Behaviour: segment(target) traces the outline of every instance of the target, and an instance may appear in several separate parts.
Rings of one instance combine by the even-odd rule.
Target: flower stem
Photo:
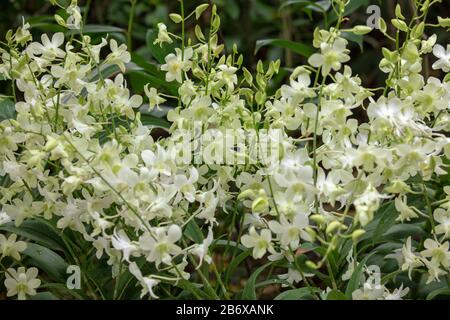
[[[137,0],[130,0],[131,2],[131,8],[129,18],[127,34],[127,39],[128,49],[131,53],[132,49],[132,31],[134,19],[135,12],[135,8]]]
[[[181,10],[181,15],[182,19],[181,23],[182,33],[181,39],[182,43],[181,45],[182,55],[182,60],[184,61],[185,42],[185,18],[184,5],[184,1],[182,0],[180,0]]]

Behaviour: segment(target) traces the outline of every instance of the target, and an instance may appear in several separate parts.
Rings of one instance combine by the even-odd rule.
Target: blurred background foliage
[[[297,65],[306,62],[306,58],[313,50],[311,46],[314,28],[332,26],[337,16],[330,7],[330,0],[208,0],[218,6],[221,17],[222,26],[220,34],[221,39],[226,45],[226,50],[230,52],[235,42],[240,52],[244,55],[244,66],[253,69],[259,59],[266,60],[282,59],[283,71],[275,82],[284,81],[288,71]],[[95,38],[103,37],[108,34],[121,42],[132,43],[133,61],[139,68],[131,68],[128,73],[134,92],[141,93],[144,84],[152,80],[164,88],[163,80],[152,66],[159,62],[152,58],[152,47],[150,43],[149,32],[155,29],[159,22],[164,22],[173,33],[177,33],[179,26],[170,21],[168,13],[179,12],[180,4],[178,0],[79,0],[78,4],[82,11],[86,24],[84,32]],[[59,11],[46,0],[0,0],[0,37],[2,41],[7,30],[20,25],[23,18],[30,23],[34,33],[64,31],[54,22],[53,15]],[[346,38],[350,41],[353,56],[350,64],[356,74],[360,75],[365,85],[371,87],[383,86],[386,75],[378,71],[378,64],[381,59],[381,48],[385,46],[392,48],[393,44],[383,37],[377,30],[363,37],[347,34]],[[411,16],[413,0],[350,0],[346,12],[346,23],[343,28],[365,23],[370,15],[366,12],[369,5],[378,5],[381,9],[381,16],[387,21],[393,18],[396,4],[400,4],[406,17]],[[428,21],[435,22],[437,16],[448,17],[449,0],[434,5]],[[190,12],[206,0],[185,0],[186,12]],[[188,29],[194,39],[195,19],[191,19],[188,25]],[[448,33],[441,31],[438,42],[448,41]],[[208,27],[209,18],[207,13],[198,24]],[[59,4],[66,5],[71,0],[59,0]]]

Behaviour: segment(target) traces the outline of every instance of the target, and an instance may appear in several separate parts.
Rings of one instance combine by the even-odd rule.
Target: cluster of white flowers
[[[142,285],[143,293],[155,298],[154,288],[162,281],[176,282],[189,277],[187,266],[211,262],[209,248],[218,236],[214,231],[218,212],[229,213],[230,204],[242,204],[245,215],[241,242],[257,260],[267,255],[270,261],[286,260],[286,275],[280,276],[292,283],[313,275],[299,273],[295,269],[296,258],[305,243],[326,244],[330,249],[308,264],[312,269],[320,268],[341,240],[360,237],[385,199],[395,200],[399,223],[422,218],[431,220],[433,231],[420,254],[413,251],[410,238],[397,255],[401,269],[427,268],[430,282],[449,273],[450,197],[430,216],[407,203],[406,195],[422,191],[424,184],[409,182],[417,175],[422,183],[448,171],[443,158],[450,158],[450,140],[445,133],[450,131],[450,84],[434,77],[424,78],[421,73],[423,56],[433,51],[439,59],[432,67],[449,72],[449,58],[442,46],[435,45],[436,35],[423,42],[419,37],[408,40],[400,53],[384,50],[380,68],[389,74],[389,86],[383,97],[361,85],[361,80],[346,63],[350,59],[346,41],[338,29],[316,30],[313,44],[319,51],[311,56],[308,64],[294,69],[289,82],[270,96],[267,92],[271,79],[279,70],[280,62],[259,63],[255,77],[245,68],[240,76],[242,59],[235,50],[227,56],[217,39],[218,17],[213,8],[210,40],[197,31],[197,42],[190,41],[167,56],[162,68],[167,82],[179,83],[178,97],[163,94],[148,84],[145,88],[151,109],[169,100],[179,104],[167,114],[172,124],[169,137],[154,141],[150,127],[143,125],[138,108],[143,105],[143,97],[130,93],[123,73],[131,59],[126,47],[106,38],[94,45],[88,36],[73,37],[66,42],[63,34],[43,35],[40,41],[33,42],[26,23],[8,38],[9,50],[0,49],[0,73],[12,81],[23,98],[15,104],[18,117],[0,122],[0,176],[7,175],[12,183],[7,187],[0,187],[0,208],[19,227],[26,218],[42,217],[56,222],[57,228],[76,230],[95,248],[98,258],[107,255],[115,277],[121,264],[126,264]],[[272,138],[279,151],[277,160],[267,164],[225,163],[195,165],[182,161],[183,135],[197,122],[202,122],[202,130],[215,129],[222,133],[282,129],[282,140]],[[34,294],[37,270],[21,270],[9,270],[7,281],[8,294]],[[353,298],[396,298],[408,293],[401,288],[390,294],[385,287],[374,288],[367,284],[353,293]],[[0,254],[19,259],[25,243],[0,235]],[[225,151],[214,136],[206,147],[214,155],[228,153],[245,158],[233,143]],[[186,235],[185,228],[195,220],[209,234],[204,240],[196,241]],[[156,44],[172,43],[178,40],[160,23]],[[80,21],[76,5],[72,3],[66,27],[79,28]],[[101,71],[113,64],[121,70],[114,78],[104,78]],[[368,122],[359,123],[352,110],[366,107]],[[144,274],[136,262],[144,256],[152,272]],[[293,130],[301,132],[301,138],[293,138],[288,133]],[[226,140],[237,141],[240,136],[227,134]]]

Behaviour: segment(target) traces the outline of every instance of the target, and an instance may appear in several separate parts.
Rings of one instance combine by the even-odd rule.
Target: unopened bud
[[[305,262],[305,265],[310,268],[313,269],[317,269],[320,267],[317,264],[312,261],[309,260]]]
[[[58,141],[58,140],[50,136],[47,136],[47,143],[45,145],[45,149],[43,149],[47,152],[51,151],[55,148],[56,148],[59,142]]]
[[[252,206],[252,211],[258,213],[262,212],[268,208],[269,204],[267,199],[263,197],[259,197],[253,201]]]
[[[366,231],[362,229],[357,229],[359,230],[355,230],[352,234],[352,238],[353,242],[357,242],[361,236],[365,234],[366,232]]]
[[[253,189],[249,189],[245,190],[239,194],[237,199],[240,200],[248,198],[253,198],[255,197],[255,193]]]
[[[362,25],[357,25],[359,26],[355,26],[351,31],[356,34],[359,35],[363,35],[367,34],[372,31],[372,29],[371,27]]]
[[[319,225],[327,223],[326,222],[326,221],[324,217],[323,216],[318,214],[315,214],[310,216],[310,219]]]
[[[327,226],[326,231],[326,233],[329,234],[333,233],[335,231],[339,228],[340,228],[342,224],[338,221],[333,221]]]
[[[305,229],[306,233],[310,236],[311,239],[309,240],[312,242],[314,241],[316,237],[316,233],[315,230],[310,227],[306,227]]]

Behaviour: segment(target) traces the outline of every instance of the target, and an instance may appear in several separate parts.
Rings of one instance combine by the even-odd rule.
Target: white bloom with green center
[[[0,251],[1,257],[6,257],[10,256],[16,260],[21,260],[20,253],[21,252],[25,250],[27,246],[26,242],[22,241],[15,241],[17,240],[17,236],[16,234],[12,234],[7,238],[2,234],[0,234]]]
[[[436,44],[433,49],[433,53],[438,59],[432,66],[432,68],[436,70],[441,69],[445,72],[449,72],[450,70],[450,45],[447,45],[447,49],[445,49],[442,45]]]
[[[167,100],[163,98],[159,95],[159,94],[156,88],[150,87],[149,88],[149,84],[148,84],[144,86],[144,91],[149,100],[149,111],[152,111],[155,107],[159,108],[159,105]]]
[[[17,198],[13,200],[11,205],[6,203],[3,208],[3,209],[11,219],[14,220],[16,227],[20,226],[24,220],[32,217],[41,213],[43,208],[43,202],[33,201],[32,196],[28,193],[26,193],[23,198],[23,200]]]
[[[435,228],[436,235],[437,234],[443,234],[445,239],[450,237],[450,208],[445,209],[443,208],[437,208],[434,212],[433,216],[435,220],[435,221],[439,223]]]
[[[423,263],[418,253],[415,252],[415,248],[412,247],[412,242],[411,237],[408,237],[407,241],[406,242],[401,250],[401,258],[400,256],[398,261],[402,263],[401,268],[401,270],[408,270],[408,273],[410,279],[411,277],[412,270],[418,267],[423,265]]]
[[[396,220],[403,222],[404,220],[409,221],[414,218],[418,218],[418,214],[414,211],[413,207],[408,206],[407,203],[407,197],[405,196],[400,196],[395,199],[395,206],[396,210],[400,213]]]
[[[435,281],[439,282],[442,276],[447,274],[447,271],[440,269],[440,265],[437,261],[433,260],[430,261],[425,259],[423,261],[428,271],[428,278],[426,282],[426,284],[428,284]]]
[[[183,72],[187,72],[191,67],[192,63],[190,60],[193,55],[193,50],[190,46],[189,48],[185,48],[184,53],[180,48],[175,48],[176,54],[170,53],[165,59],[166,64],[161,65],[161,70],[166,71],[166,81],[171,82],[175,80],[180,83],[182,83],[182,78]]]
[[[285,274],[278,275],[278,278],[284,280],[291,285],[299,282],[303,280],[307,277],[313,277],[314,275],[315,274],[307,273],[303,274],[303,277],[302,275],[298,270],[291,268],[289,268],[287,273]],[[283,282],[282,287],[288,287],[288,284],[284,283]]]
[[[281,86],[281,93],[282,97],[289,99],[294,106],[296,106],[307,98],[312,98],[316,96],[314,88],[310,88],[311,82],[310,77],[308,73],[303,73],[298,76],[296,81],[291,78],[290,85],[285,85]]]
[[[5,273],[6,278],[4,284],[7,290],[7,296],[10,297],[17,295],[19,300],[25,300],[27,296],[31,296],[36,295],[36,289],[40,286],[41,282],[37,277],[38,275],[38,269],[34,267],[27,269],[24,267],[19,267],[17,270],[12,268],[7,269]]]
[[[328,43],[323,43],[320,45],[321,53],[315,53],[308,59],[308,63],[312,66],[317,68],[321,68],[321,72],[324,77],[329,74],[331,70],[337,71],[341,69],[342,63],[348,62],[350,60],[350,56],[348,54],[350,51],[346,48],[347,44],[346,40],[342,38],[337,38],[332,44]]]
[[[200,268],[203,262],[204,261],[209,264],[213,261],[211,257],[208,253],[209,247],[213,241],[214,240],[212,228],[210,227],[208,231],[208,233],[207,237],[203,240],[202,244],[197,245],[190,251],[191,253],[199,258],[198,268]]]
[[[174,186],[177,188],[178,192],[174,201],[176,204],[183,199],[185,199],[191,203],[195,201],[195,194],[196,190],[195,185],[198,179],[198,172],[194,166],[189,171],[189,178],[182,174],[174,176]]]
[[[366,226],[370,222],[373,220],[374,215],[375,211],[379,208],[381,198],[383,197],[373,186],[369,185],[365,191],[361,195],[355,199],[354,204],[356,210],[355,221],[359,222],[362,226]]]
[[[269,223],[269,226],[272,231],[279,236],[281,245],[284,246],[289,246],[294,250],[298,247],[300,239],[301,238],[307,241],[311,241],[311,238],[305,229],[309,224],[308,216],[303,213],[297,213],[291,222],[283,215],[280,216],[280,221],[271,220]]]
[[[130,62],[131,60],[131,55],[127,50],[127,46],[124,44],[118,45],[117,41],[113,39],[110,40],[110,45],[111,53],[106,57],[105,62],[106,63],[115,64],[119,67],[122,72],[125,72],[126,69],[125,64]]]
[[[30,44],[27,48],[27,52],[28,52],[32,58],[36,55],[40,55],[43,60],[51,61],[58,57],[60,59],[65,57],[65,51],[59,48],[64,42],[64,34],[61,32],[58,33],[54,34],[51,40],[49,39],[48,35],[44,34],[41,37],[42,44],[38,42],[34,42]]]
[[[172,256],[176,255],[181,253],[181,248],[174,243],[181,239],[182,233],[181,228],[177,225],[172,225],[168,228],[161,227],[153,229],[150,233],[145,234],[139,238],[139,245],[141,249],[147,253],[147,260],[155,263],[156,267],[157,267],[162,263],[169,265],[172,260]]]
[[[426,258],[431,258],[431,263],[435,262],[438,266],[440,264],[447,268],[450,266],[450,254],[449,247],[450,243],[448,241],[442,244],[435,240],[431,239],[426,239],[424,243],[425,250],[421,251],[421,255]]]
[[[123,229],[115,233],[111,238],[111,242],[114,248],[120,251],[122,251],[123,255],[122,261],[123,260],[130,262],[130,258],[131,255],[136,255],[139,249],[137,245],[137,244],[130,240],[128,236]]]
[[[228,92],[232,92],[233,91],[236,84],[237,84],[238,80],[236,73],[238,69],[236,67],[232,67],[225,65],[219,65],[218,68],[220,71],[217,72],[215,76],[218,81],[225,83],[225,84],[228,88]]]
[[[249,230],[249,234],[242,236],[241,241],[244,246],[248,248],[253,248],[252,254],[255,259],[260,259],[265,255],[267,251],[271,252],[273,251],[272,242],[272,235],[270,229],[265,229],[261,230],[259,235],[253,226],[251,226]]]

